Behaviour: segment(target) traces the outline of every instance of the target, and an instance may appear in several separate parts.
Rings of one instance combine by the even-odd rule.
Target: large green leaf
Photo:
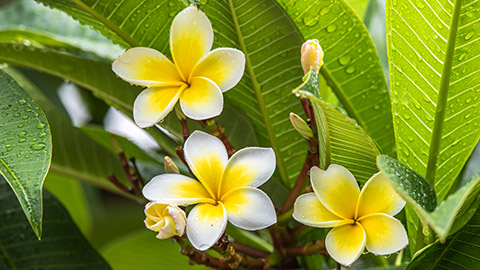
[[[437,1],[422,0],[406,2],[395,0],[388,0],[387,5],[387,36],[391,87],[396,139],[399,160],[416,171],[435,187],[439,200],[443,199],[449,190],[480,137],[479,119],[480,115],[480,74],[477,60],[480,55],[480,46],[478,46],[480,21],[480,2],[475,0]]]
[[[200,265],[190,266],[188,257],[180,255],[180,246],[174,243],[170,239],[160,240],[155,238],[155,233],[146,229],[141,231],[132,233],[109,243],[102,249],[102,253],[110,264],[117,270],[144,269],[208,269]]]
[[[438,241],[427,247],[416,255],[406,268],[408,270],[419,269],[423,270],[436,269],[480,269],[480,260],[478,256],[480,253],[480,210],[477,210],[469,222],[459,231],[447,239],[445,243]]]
[[[99,144],[92,140],[72,125],[69,119],[65,115],[58,111],[56,107],[31,83],[27,79],[17,72],[10,70],[9,72],[22,86],[30,95],[34,97],[47,116],[51,125],[53,144],[54,142],[51,172],[71,178],[85,181],[113,191],[118,191],[107,179],[108,174],[115,173],[121,181],[126,182],[119,158],[108,150],[104,148]]]
[[[480,191],[480,175],[475,176],[464,186],[449,196],[437,206],[435,194],[432,187],[419,175],[415,172],[397,161],[387,156],[379,156],[378,161],[378,166],[388,177],[397,191],[413,208],[420,218],[425,222],[429,224],[439,237],[440,241],[444,241],[446,237],[460,228],[469,220],[480,204],[480,199],[477,198]]]
[[[64,208],[48,191],[44,191],[44,204],[45,208],[43,222],[43,235],[42,240],[37,240],[35,235],[32,231],[28,229],[28,222],[25,218],[13,192],[12,192],[2,176],[0,176],[0,249],[0,269],[90,269],[94,270],[111,269],[101,256],[96,252],[82,235],[73,222]]]
[[[309,99],[314,110],[315,118],[318,132],[319,152],[319,164],[321,168],[325,169],[331,164],[339,164],[345,167],[352,172],[358,182],[363,184],[373,175],[378,172],[376,164],[376,157],[380,154],[374,142],[356,122],[327,103],[312,94],[311,92],[318,93],[318,82],[317,77],[312,69],[304,83],[295,89],[294,93]]]
[[[42,190],[43,182],[50,166],[52,146],[50,130],[47,120],[43,112],[34,101],[18,84],[13,78],[0,69],[0,104],[1,108],[0,119],[0,173],[10,185],[18,199],[35,233],[40,239],[42,232]]]
[[[26,43],[37,42],[40,38],[41,44],[56,47],[76,48],[110,58],[116,58],[124,50],[118,46],[112,44],[112,42],[87,26],[82,25],[63,12],[45,7],[30,0],[19,0],[0,10],[0,41],[5,42],[12,41],[18,43]]]
[[[347,112],[365,131],[380,147],[383,153],[392,155],[394,151],[394,140],[392,123],[391,108],[389,104],[389,94],[382,68],[374,45],[366,28],[361,20],[344,0],[315,1],[307,0],[294,1],[288,0],[279,0],[279,2],[290,16],[306,39],[318,39],[325,53],[324,62],[321,72]]]

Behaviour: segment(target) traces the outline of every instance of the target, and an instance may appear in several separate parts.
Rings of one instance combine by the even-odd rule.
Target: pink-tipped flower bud
[[[318,74],[323,62],[324,53],[317,39],[307,40],[302,46],[301,51],[301,61],[304,72],[306,74],[311,71],[312,66],[317,74]]]

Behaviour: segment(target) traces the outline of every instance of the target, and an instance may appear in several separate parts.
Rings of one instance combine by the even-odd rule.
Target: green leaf
[[[308,91],[318,92],[318,84],[315,72],[310,72],[304,83],[295,89],[294,92],[309,99],[314,110],[315,118],[318,132],[319,146],[319,159],[320,167],[325,169],[331,164],[339,164],[347,168],[355,176],[356,180],[363,184],[378,171],[376,164],[376,157],[380,154],[376,146],[372,140],[354,120],[343,114],[332,106],[316,97]]]
[[[111,269],[101,256],[96,252],[82,235],[75,225],[64,208],[48,191],[44,191],[44,204],[45,208],[43,220],[43,235],[41,241],[37,240],[35,234],[28,229],[28,222],[25,218],[13,192],[12,192],[2,176],[0,176],[0,251],[0,269],[58,269],[60,268],[101,270],[106,269]]]
[[[363,18],[367,12],[367,9],[369,5],[370,0],[346,0],[346,1],[357,14],[360,18]]]
[[[44,187],[52,194],[56,197],[59,202],[64,206],[72,219],[83,235],[87,236],[91,234],[93,227],[93,220],[88,201],[82,183],[66,177],[50,172],[46,178]]]
[[[50,131],[45,115],[35,102],[18,84],[14,79],[2,70],[0,70],[0,104],[1,108],[0,119],[0,173],[10,185],[18,199],[36,235],[40,238],[42,234],[42,190],[43,182],[50,166],[52,146]]]
[[[389,94],[382,68],[374,45],[366,28],[361,20],[344,0],[320,1],[303,0],[299,1],[281,0],[278,1],[290,16],[301,32],[305,39],[318,39],[325,53],[324,64],[321,69],[321,73],[348,113],[380,147],[383,153],[391,155],[394,153],[394,140],[391,111],[389,104]]]
[[[122,53],[123,49],[118,46],[112,44],[112,42],[87,26],[82,25],[63,12],[45,7],[30,0],[19,0],[0,10],[0,16],[2,19],[0,22],[0,42],[8,42],[23,43],[27,44],[41,40],[40,44],[47,45],[53,47],[60,47],[75,48],[113,59]]]
[[[417,254],[407,266],[406,269],[409,270],[419,269],[423,270],[436,269],[479,269],[480,265],[480,260],[478,256],[480,253],[480,210],[477,210],[469,222],[459,231],[455,234],[447,238],[446,242],[442,244],[440,241],[437,241]]]
[[[102,250],[102,254],[115,270],[144,269],[209,269],[199,265],[190,266],[188,257],[180,255],[180,246],[168,239],[162,240],[155,238],[155,233],[146,229],[141,231],[135,232],[115,240],[106,245]]]
[[[47,116],[51,127],[53,142],[54,143],[53,152],[52,163],[50,171],[57,174],[71,178],[85,181],[109,190],[118,192],[118,189],[108,181],[107,176],[112,173],[116,173],[117,178],[121,181],[125,183],[127,182],[123,172],[119,158],[103,147],[91,139],[78,129],[73,127],[69,119],[62,113],[43,95],[39,89],[19,73],[9,69],[9,73],[13,76],[31,96],[34,96],[36,100]]]
[[[378,156],[378,166],[387,176],[392,182],[395,189],[413,208],[420,218],[430,225],[439,237],[440,241],[444,241],[446,237],[460,228],[469,220],[480,204],[480,199],[477,198],[480,191],[480,175],[476,176],[464,186],[448,197],[435,207],[436,203],[435,194],[432,187],[419,175],[399,162],[387,156]]]
[[[435,187],[439,201],[445,197],[480,137],[479,119],[480,115],[480,102],[478,98],[480,90],[480,76],[477,59],[480,55],[480,47],[476,44],[480,35],[478,20],[480,3],[475,0],[436,2],[421,0],[409,2],[402,2],[395,0],[389,0],[386,7],[388,52],[390,67],[390,77],[395,126],[396,140],[399,160],[416,171]]]

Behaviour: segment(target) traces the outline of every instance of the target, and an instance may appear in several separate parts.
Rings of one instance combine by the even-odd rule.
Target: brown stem
[[[232,246],[237,250],[247,255],[251,256],[255,258],[263,258],[267,257],[270,253],[262,250],[257,249],[253,247],[237,242],[232,242],[231,245]]]
[[[131,162],[133,166],[134,172],[139,180],[140,180],[140,182],[143,188],[144,184],[145,185],[144,181],[136,164],[136,161],[134,157],[133,156],[130,160],[130,162]]]
[[[336,268],[337,270],[341,270],[341,264],[339,263],[337,263],[337,267]]]
[[[177,146],[175,149],[175,150],[177,154],[180,159],[188,169],[191,174],[193,175],[193,173],[188,165],[188,163],[186,161],[183,148],[181,146]]]
[[[134,194],[134,191],[125,186],[125,185],[118,180],[114,174],[112,174],[107,177],[111,183],[121,190],[129,194]]]
[[[215,119],[213,117],[212,119],[204,120],[198,122],[202,125],[202,126],[207,128],[211,134],[217,137],[222,141],[226,148],[229,156],[236,152],[237,150],[229,141],[226,135],[225,136],[225,131],[223,127],[218,125]]]
[[[132,185],[133,189],[134,195],[138,195],[142,193],[141,192],[139,185],[139,180],[136,174],[132,173],[131,168],[125,155],[123,152],[120,152],[119,155],[121,161],[122,167],[127,178]]]
[[[312,156],[308,155],[307,156],[301,171],[296,181],[294,186],[286,200],[280,212],[280,214],[282,214],[288,211],[292,208],[297,197],[301,194],[302,190],[303,190],[308,178],[308,172],[311,166],[311,157]]]
[[[329,256],[325,246],[325,242],[323,241],[315,241],[302,246],[296,246],[287,248],[285,252],[286,254],[287,255],[292,256],[309,255],[320,254],[325,256]]]
[[[230,267],[219,259],[214,257],[207,253],[199,251],[192,247],[184,237],[177,237],[173,239],[180,244],[181,248],[181,254],[189,257],[191,264],[195,263],[205,265],[215,269],[230,269]]]
[[[268,269],[270,265],[269,265],[268,261],[264,258],[252,258],[236,252],[235,248],[230,245],[225,253],[221,255],[220,260],[226,263],[233,269]]]
[[[180,120],[179,118],[182,128],[183,138],[185,142],[187,139],[190,135],[190,133],[187,120],[186,118],[181,118]]]

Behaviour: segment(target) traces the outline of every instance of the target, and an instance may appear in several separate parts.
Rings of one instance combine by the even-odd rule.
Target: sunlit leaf
[[[480,74],[477,60],[480,55],[479,36],[480,2],[475,0],[437,1],[405,1],[389,0],[386,5],[387,19],[387,34],[392,100],[398,156],[400,161],[420,174],[434,186],[439,200],[445,197],[480,137],[479,119],[480,115]]]

